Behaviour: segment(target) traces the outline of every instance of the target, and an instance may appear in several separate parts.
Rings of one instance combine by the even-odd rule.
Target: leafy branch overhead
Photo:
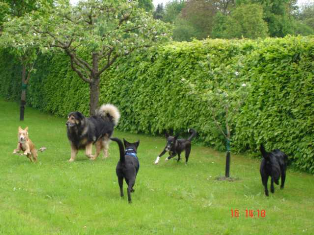
[[[93,0],[81,2],[76,6],[71,6],[68,1],[60,0],[54,8],[47,6],[44,3],[40,11],[29,14],[22,18],[13,19],[6,25],[12,33],[20,32],[21,35],[28,35],[16,39],[21,46],[26,45],[22,42],[28,41],[29,44],[39,42],[43,51],[53,48],[58,48],[64,50],[71,59],[71,66],[85,82],[92,82],[90,74],[95,73],[96,77],[98,76],[114,63],[118,57],[127,55],[136,50],[149,47],[156,44],[167,40],[169,27],[165,24],[155,20],[147,13],[143,10],[138,8],[136,2],[128,1],[101,1]],[[79,52],[89,52],[91,56],[88,60]],[[98,69],[93,62],[96,56],[99,62]]]

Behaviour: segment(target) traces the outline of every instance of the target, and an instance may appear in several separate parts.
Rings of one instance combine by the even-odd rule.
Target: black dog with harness
[[[131,192],[134,192],[133,186],[135,185],[135,182],[137,174],[139,170],[140,165],[139,162],[137,155],[137,149],[139,145],[139,141],[138,141],[134,143],[130,143],[123,139],[124,142],[124,147],[122,141],[120,139],[116,138],[112,138],[110,139],[118,143],[120,155],[120,159],[118,163],[116,168],[116,172],[118,179],[120,190],[120,196],[122,197],[124,196],[123,189],[123,180],[124,178],[128,186],[128,191],[127,189],[129,203],[131,203]],[[125,145],[125,151],[124,148]]]

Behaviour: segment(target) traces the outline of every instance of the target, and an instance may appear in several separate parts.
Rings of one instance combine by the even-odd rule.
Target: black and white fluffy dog
[[[139,161],[137,155],[137,150],[140,142],[138,141],[134,143],[130,143],[123,139],[124,143],[124,147],[121,140],[117,138],[112,138],[110,139],[118,143],[120,155],[120,159],[118,163],[116,168],[116,172],[120,189],[120,196],[122,197],[124,196],[123,189],[123,180],[125,179],[126,182],[128,186],[127,192],[128,194],[128,202],[130,203],[132,202],[131,197],[131,192],[135,192],[133,188],[135,184],[136,177],[140,166]]]
[[[188,162],[189,157],[191,150],[191,142],[192,138],[196,136],[196,131],[193,129],[189,129],[188,132],[192,135],[187,139],[178,139],[178,135],[174,136],[170,136],[167,132],[166,135],[165,134],[167,143],[165,147],[161,154],[157,156],[157,160],[156,158],[155,164],[158,164],[160,160],[161,156],[162,156],[167,152],[169,152],[169,156],[165,159],[166,161],[178,155],[178,160],[176,161],[180,161],[180,155],[182,151],[186,151],[185,152],[186,165]]]
[[[120,116],[120,114],[118,110],[115,106],[110,104],[106,104],[101,106],[95,115],[90,117],[85,117],[82,113],[78,112],[73,112],[69,113],[67,123],[66,121],[67,130],[67,134],[69,141],[71,145],[71,157],[69,161],[71,162],[75,160],[77,153],[79,149],[85,149],[85,153],[87,157],[93,160],[99,156],[101,150],[103,149],[104,157],[108,157],[108,153],[110,137],[112,136],[114,128],[118,123]],[[92,145],[95,144],[96,148],[96,154],[92,156]]]
[[[284,187],[285,180],[286,176],[286,172],[288,157],[285,153],[277,149],[274,150],[270,152],[267,152],[264,147],[262,143],[260,146],[260,150],[262,154],[263,158],[260,167],[260,172],[262,180],[265,190],[265,196],[269,196],[268,190],[267,186],[268,178],[271,177],[271,191],[273,194],[275,190],[274,187],[274,181],[278,186],[279,184],[279,180],[281,176],[281,189],[285,188]]]

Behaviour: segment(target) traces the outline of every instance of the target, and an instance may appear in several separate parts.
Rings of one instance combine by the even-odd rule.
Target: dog
[[[189,129],[188,132],[192,134],[191,135],[188,139],[178,139],[178,135],[174,136],[171,136],[167,133],[165,134],[167,141],[166,145],[163,151],[157,157],[155,164],[159,163],[161,157],[167,152],[169,152],[169,156],[165,160],[167,161],[172,158],[176,156],[178,153],[178,158],[177,162],[179,162],[181,158],[180,157],[181,152],[185,150],[185,156],[186,162],[185,162],[187,165],[191,149],[191,140],[196,136],[197,132],[193,129]]]
[[[112,138],[110,139],[118,143],[120,155],[120,159],[118,163],[116,168],[116,172],[118,179],[120,190],[120,196],[122,197],[124,196],[123,189],[123,180],[124,178],[128,186],[127,192],[128,194],[128,202],[130,203],[132,202],[131,197],[131,192],[135,192],[133,188],[135,184],[136,177],[140,167],[139,162],[137,155],[137,151],[140,141],[138,141],[134,143],[130,143],[123,139],[124,145],[124,147],[121,140],[117,138]]]
[[[275,190],[274,187],[274,181],[278,186],[279,184],[279,180],[281,176],[281,189],[285,188],[284,187],[286,176],[286,172],[288,157],[285,153],[277,149],[274,150],[270,152],[266,152],[265,148],[264,147],[262,143],[260,146],[260,150],[263,158],[261,162],[260,169],[261,179],[265,189],[265,196],[269,196],[267,185],[268,179],[270,175],[271,179],[271,191],[273,194]]]
[[[16,149],[14,149],[13,153],[15,154],[21,151],[23,151],[23,154],[28,157],[31,162],[36,162],[37,160],[37,151],[34,144],[33,143],[29,137],[28,132],[28,127],[27,127],[23,130],[20,126],[18,129],[18,144]]]
[[[79,149],[85,149],[85,154],[89,159],[94,160],[98,157],[102,149],[104,154],[104,158],[108,158],[108,153],[110,138],[113,134],[114,128],[118,123],[120,116],[119,110],[113,105],[109,104],[106,104],[101,106],[94,116],[86,117],[81,113],[77,111],[69,113],[67,123],[66,121],[67,131],[67,136],[69,140],[71,147],[71,157],[68,162],[73,162],[75,159]],[[96,147],[96,154],[92,156],[92,147],[94,143]]]

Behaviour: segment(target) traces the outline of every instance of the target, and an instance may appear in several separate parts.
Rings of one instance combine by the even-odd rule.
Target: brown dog
[[[18,151],[23,151],[23,154],[29,158],[31,162],[36,162],[37,160],[37,150],[36,150],[34,145],[28,136],[28,127],[24,128],[26,129],[24,131],[20,126],[18,129],[18,143],[17,147],[13,152],[14,154],[20,152]]]

